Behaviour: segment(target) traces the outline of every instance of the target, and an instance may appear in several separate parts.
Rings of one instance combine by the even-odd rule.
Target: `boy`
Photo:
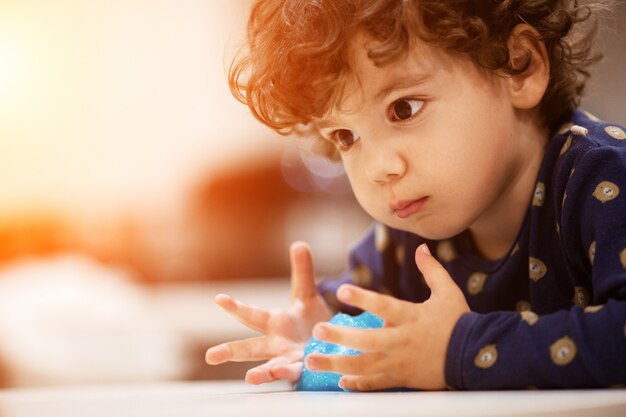
[[[300,377],[303,345],[311,336],[362,351],[358,356],[309,355],[305,364],[309,369],[342,373],[340,387],[356,391],[403,387],[422,389],[495,389],[537,387],[604,387],[626,383],[626,134],[621,126],[604,123],[576,108],[587,76],[586,67],[597,59],[589,52],[594,28],[587,25],[602,5],[563,0],[507,1],[467,0],[444,1],[436,0],[257,0],[248,25],[249,50],[231,69],[231,88],[261,121],[280,132],[319,136],[326,156],[340,157],[359,203],[378,222],[350,255],[350,272],[340,280],[321,282],[316,289],[309,250],[302,242],[292,245],[292,298],[290,308],[277,312],[246,306],[223,294],[216,297],[218,305],[264,336],[220,345],[207,350],[207,362],[269,360],[246,374],[247,381],[255,384],[281,379],[295,381]],[[335,309],[370,311],[384,319],[384,328],[367,330],[336,327],[324,323]]]

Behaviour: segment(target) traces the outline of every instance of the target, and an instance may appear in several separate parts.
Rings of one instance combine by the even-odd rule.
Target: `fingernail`
[[[296,252],[303,250],[307,248],[308,248],[308,244],[306,242],[302,241],[296,241],[291,244],[291,246],[292,250]]]
[[[345,383],[343,379],[340,379],[338,382],[338,386],[343,389],[346,389]]]
[[[311,357],[308,357],[306,361],[306,365],[308,369],[313,370],[317,369],[317,367],[318,363],[316,359]]]
[[[255,369],[251,369],[246,372],[245,379],[247,383],[257,385],[262,382],[258,379],[258,378],[262,376],[262,375],[259,371]],[[254,380],[256,376],[257,380]]]
[[[423,252],[428,255],[431,255],[431,253],[427,245],[428,244],[423,243],[420,247]]]
[[[229,350],[228,346],[224,345],[220,345],[210,348],[207,352],[207,356],[209,355],[214,356],[213,360],[223,360],[224,356],[228,354]]]
[[[323,339],[323,338],[326,334],[326,329],[324,325],[318,325],[314,328],[313,333],[314,337],[315,337],[318,339]]]
[[[338,289],[337,294],[337,295],[339,298],[346,299],[350,298],[352,295],[352,291],[349,287],[343,286],[342,286]]]

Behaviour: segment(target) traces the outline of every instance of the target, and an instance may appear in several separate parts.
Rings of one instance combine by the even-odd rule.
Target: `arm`
[[[411,303],[348,285],[339,288],[338,299],[378,315],[386,321],[383,329],[367,330],[351,329],[319,324],[314,329],[315,338],[364,351],[356,356],[309,355],[306,365],[309,369],[342,373],[341,386],[346,389],[363,391],[400,387],[423,389],[444,389],[446,385],[462,389],[483,389],[540,387],[603,387],[626,382],[626,302],[611,299],[606,305],[582,309],[578,307],[539,317],[529,313],[499,312],[484,314],[470,313],[461,292],[440,264],[432,257],[421,252],[422,245],[416,252],[416,262],[432,291],[430,299],[423,303]]]
[[[611,299],[606,305],[592,307],[584,310],[578,307],[540,316],[510,312],[496,312],[482,315],[474,313],[465,314],[454,329],[447,356],[446,379],[450,385],[462,389],[557,388],[605,387],[626,382],[626,343],[624,323],[626,316],[626,302]]]
[[[284,310],[274,311],[248,306],[222,294],[216,296],[215,301],[218,305],[245,325],[260,332],[262,336],[220,344],[209,349],[206,353],[206,362],[212,366],[230,361],[237,362],[267,360],[264,364],[249,370],[246,375],[246,381],[253,384],[259,384],[280,379],[295,381],[299,379],[301,370],[304,345],[311,336],[312,328],[317,322],[330,320],[331,312],[315,288],[313,267],[309,249],[305,244],[296,242],[291,246],[290,254],[292,267],[291,286],[291,300],[288,308]]]
[[[620,141],[607,137],[601,125],[593,134],[605,144],[596,148],[591,138],[579,137],[574,139],[577,152],[567,151],[559,158],[561,176],[557,176],[552,187],[552,198],[557,201],[556,219],[560,227],[560,248],[565,254],[569,273],[529,283],[535,294],[541,296],[548,284],[558,283],[561,294],[576,287],[574,305],[555,312],[540,315],[499,312],[485,315],[469,314],[462,318],[453,334],[448,355],[447,380],[456,387],[471,389],[541,387],[605,387],[626,382],[626,261],[621,255],[626,247],[626,149]],[[494,347],[498,353],[492,363],[480,360],[477,355],[488,346]],[[601,186],[606,180],[622,191],[608,189],[606,194]],[[544,293],[543,300],[551,295]]]

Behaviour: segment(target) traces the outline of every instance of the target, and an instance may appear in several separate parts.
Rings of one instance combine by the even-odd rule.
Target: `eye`
[[[407,120],[415,116],[424,105],[424,101],[423,100],[404,98],[394,102],[391,106],[391,119],[394,121],[402,121]]]
[[[341,148],[346,148],[346,149],[350,147],[360,138],[358,134],[350,130],[346,129],[339,129],[332,132],[331,137]]]

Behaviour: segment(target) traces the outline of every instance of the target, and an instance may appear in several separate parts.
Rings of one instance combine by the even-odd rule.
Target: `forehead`
[[[450,69],[453,64],[453,58],[442,50],[419,40],[412,41],[408,50],[398,55],[398,57],[382,64],[376,63],[370,56],[370,51],[375,50],[381,46],[379,42],[364,34],[359,34],[350,42],[347,55],[349,70],[339,83],[336,93],[338,97],[333,101],[335,105],[329,110],[332,112],[354,106],[358,102],[368,98],[382,99],[394,90],[406,88],[430,80],[439,74]]]
[[[362,77],[367,75],[372,72],[398,73],[409,69],[416,71],[426,71],[435,69],[438,65],[438,61],[445,55],[441,49],[430,45],[416,38],[411,41],[407,50],[400,53],[394,58],[389,61],[381,64],[376,63],[370,56],[370,52],[376,51],[385,46],[382,43],[363,33],[359,33],[348,45],[347,52],[347,56],[351,71],[356,77]]]
[[[347,52],[348,71],[338,80],[327,111],[322,118],[314,120],[314,125],[319,129],[335,125],[342,116],[358,112],[368,105],[388,104],[386,99],[399,99],[410,87],[419,86],[438,96],[454,95],[469,84],[479,84],[485,87],[490,86],[495,87],[497,77],[480,68],[467,57],[447,51],[417,39],[412,40],[406,52],[383,64],[377,64],[370,56],[370,51],[377,49],[382,44],[365,34],[359,34],[349,44]]]

